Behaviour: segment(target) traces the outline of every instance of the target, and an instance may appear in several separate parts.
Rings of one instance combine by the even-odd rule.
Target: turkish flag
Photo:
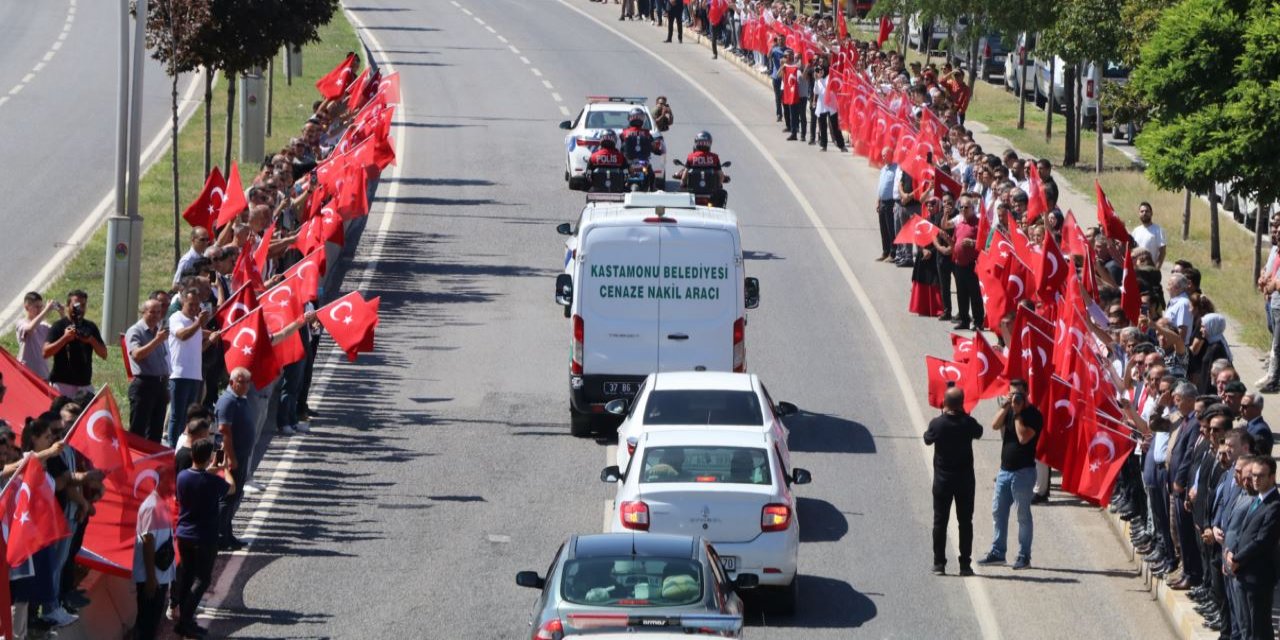
[[[297,275],[300,279],[298,292],[303,303],[314,301],[317,297],[320,280],[326,269],[326,252],[322,248],[311,251],[302,259],[286,270],[284,274],[287,279]]]
[[[984,307],[984,322],[989,329],[998,330],[1000,320],[1011,311],[1016,301],[1009,298],[1004,289],[1006,281],[1003,276],[1003,271],[995,269],[990,265],[995,261],[991,253],[984,252],[979,254],[975,270],[977,275]]]
[[[347,354],[350,361],[354,361],[358,353],[372,350],[375,329],[379,321],[378,311],[380,299],[376,297],[366,302],[358,292],[352,292],[323,307],[318,311],[318,318],[332,338]]]
[[[1025,216],[1025,223],[1035,222],[1041,215],[1048,213],[1049,209],[1044,193],[1043,184],[1039,174],[1037,163],[1027,162],[1028,184],[1027,192],[1028,204]]]
[[[60,395],[48,383],[33,373],[22,363],[5,350],[0,347],[0,374],[7,390],[0,405],[0,418],[6,421],[19,437],[27,418],[34,418],[48,410],[52,401]]]
[[[119,467],[132,467],[132,461],[128,454],[126,431],[117,405],[109,386],[105,385],[85,409],[65,437],[66,442],[72,446],[80,454],[93,463],[93,467],[109,474]]]
[[[1008,381],[1002,375],[1006,365],[1005,359],[988,343],[982,332],[978,331],[974,334],[973,347],[973,357],[967,362],[969,369],[965,374],[970,383],[970,389],[976,392],[976,400],[998,396],[1008,389]]]
[[[341,178],[337,183],[337,194],[335,200],[335,208],[342,220],[350,220],[367,215],[369,211],[367,174],[364,168],[353,163],[346,167]]]
[[[266,265],[269,258],[269,254],[271,242],[274,236],[276,223],[273,221],[263,233],[258,244],[253,253],[253,263],[259,275],[266,271]]]
[[[1036,271],[1036,291],[1038,299],[1046,303],[1053,302],[1061,291],[1067,282],[1068,270],[1067,261],[1060,251],[1054,239],[1052,234],[1046,233],[1042,244],[1042,249]]]
[[[1134,441],[1126,435],[1121,435],[1129,428],[1122,423],[1116,424],[1100,413],[1095,413],[1096,420],[1084,422],[1076,439],[1076,447],[1068,465],[1063,469],[1062,488],[1067,491],[1099,506],[1107,506],[1116,480],[1122,467],[1135,447]]]
[[[214,315],[218,319],[220,327],[228,327],[245,317],[259,306],[259,298],[253,287],[242,285],[221,305],[215,310]]]
[[[1054,329],[1053,323],[1045,319],[1023,306],[1018,306],[1011,337],[1006,364],[1005,377],[1010,380],[1019,379],[1028,379],[1031,370],[1047,368],[1052,353]]]
[[[944,171],[937,171],[935,174],[936,181],[935,188],[937,192],[949,194],[958,199],[962,195],[963,191],[962,185],[957,181],[948,173]]]
[[[1125,250],[1121,291],[1121,305],[1130,325],[1136,326],[1141,312],[1141,294],[1131,251]]]
[[[14,636],[14,631],[12,615],[12,599],[8,580],[0,581],[0,638],[4,638],[4,640],[12,640]],[[0,554],[7,555],[7,548],[4,540],[0,537]]]
[[[215,223],[219,216],[220,209],[226,195],[226,181],[217,167],[213,167],[207,178],[203,188],[197,199],[184,210],[182,217],[193,227],[202,227],[208,230],[211,236],[214,232]]]
[[[1048,379],[1054,370],[1052,357],[1054,346],[1053,336],[1033,328],[1021,335],[1021,357],[1025,371],[1031,403],[1039,408],[1047,405]]]
[[[372,86],[376,87],[376,79],[370,84],[370,75],[372,71],[372,67],[366,67],[356,79],[348,96],[347,103],[347,110],[352,113],[356,113],[363,104],[368,95],[368,89]]]
[[[359,62],[355,52],[347,53],[346,58],[327,74],[317,81],[316,87],[321,95],[328,100],[333,100],[341,97],[352,83],[355,76],[354,69]]]
[[[331,201],[321,207],[317,215],[311,217],[300,227],[298,236],[293,245],[297,250],[305,255],[319,249],[323,250],[326,243],[331,242],[342,248],[345,243],[345,233],[342,218],[336,213]]]
[[[20,475],[9,483],[0,497],[0,512],[8,529],[6,560],[10,567],[17,567],[27,560],[31,555],[70,534],[64,513],[55,496],[54,481],[34,454],[28,453],[21,468]]]
[[[965,403],[966,411],[977,404],[976,394],[970,398],[966,373],[968,367],[938,358],[930,356],[926,356],[928,387],[928,400],[931,407],[942,408],[946,391],[952,387],[957,386],[965,390]]]
[[[1068,458],[1075,444],[1076,428],[1087,408],[1074,405],[1071,401],[1072,389],[1070,383],[1053,374],[1048,380],[1047,402],[1043,406],[1044,424],[1037,443],[1036,458],[1047,465],[1060,471],[1066,468]]]
[[[118,469],[104,478],[102,498],[94,504],[96,512],[90,519],[85,532],[83,547],[76,560],[80,564],[102,572],[126,578],[131,578],[137,529],[138,511],[142,504],[152,493],[156,493],[158,503],[156,517],[168,522],[176,522],[176,463],[173,450],[130,433],[126,448],[131,461],[131,467]]]
[[[278,333],[303,315],[305,302],[301,299],[304,294],[302,277],[294,275],[265,292],[261,298],[261,306],[267,326],[272,333]],[[277,363],[281,366],[292,364],[307,356],[299,331],[295,332],[273,347]]]
[[[231,287],[238,288],[248,285],[257,293],[265,289],[261,273],[256,264],[254,252],[249,250],[250,243],[246,241],[239,254],[231,275]]]
[[[786,105],[793,105],[797,103],[798,99],[798,67],[795,65],[783,65],[781,70],[782,80],[782,102]]]
[[[216,226],[220,228],[231,222],[248,207],[242,182],[237,165],[234,161],[226,179],[224,189],[225,195],[219,208],[219,212],[216,221]]]
[[[227,371],[233,371],[239,367],[244,367],[252,373],[254,386],[259,389],[263,389],[273,381],[279,373],[280,367],[275,360],[273,350],[272,335],[266,324],[262,309],[258,308],[236,323],[223,330],[222,337],[224,344],[224,358]]]
[[[1085,256],[1088,252],[1089,244],[1072,211],[1068,210],[1064,218],[1064,222],[1062,232],[1062,248],[1065,253],[1075,255]]]
[[[953,350],[953,361],[960,364],[965,364],[969,362],[973,355],[974,351],[974,340],[954,333],[950,334]]]
[[[877,39],[877,49],[883,48],[884,42],[888,40],[890,34],[894,29],[894,25],[891,19],[887,16],[881,16],[879,23],[879,27]]]
[[[396,159],[395,151],[387,136],[373,135],[358,144],[342,158],[358,164],[371,174],[376,175],[375,168],[379,171],[383,170],[387,166],[394,163]]]
[[[848,29],[843,9],[836,5],[835,18],[837,25],[837,34],[839,39],[842,43],[848,36]]]
[[[374,105],[398,104],[401,100],[400,93],[399,72],[394,72],[380,79],[375,88],[373,95],[362,109],[367,109]]]
[[[918,214],[915,214],[907,221],[903,225],[901,230],[894,240],[894,244],[912,244],[922,247],[930,246],[940,231],[939,228]]]
[[[1105,235],[1112,240],[1123,242],[1127,248],[1133,241],[1124,224],[1116,215],[1114,208],[1102,189],[1099,182],[1095,179],[1095,194],[1097,201],[1097,218]]]

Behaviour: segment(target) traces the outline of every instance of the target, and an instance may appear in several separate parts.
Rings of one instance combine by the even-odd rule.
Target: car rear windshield
[[[637,607],[656,607],[689,605],[700,601],[703,593],[702,571],[699,562],[686,558],[595,557],[569,560],[565,563],[561,588],[561,597],[568,602],[596,606]]]
[[[585,127],[589,129],[624,129],[629,127],[628,117],[629,113],[626,111],[612,110],[598,110],[588,112],[587,120]],[[651,129],[652,126],[646,114],[644,127]]]
[[[640,478],[640,483],[665,483],[696,482],[768,485],[771,481],[767,450],[762,448],[689,446],[675,447],[653,447],[645,449]]]
[[[696,390],[655,390],[649,394],[644,410],[643,423],[647,425],[762,425],[764,418],[760,402],[755,392],[750,391]]]

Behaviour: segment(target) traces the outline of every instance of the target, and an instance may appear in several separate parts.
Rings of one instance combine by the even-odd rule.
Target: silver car
[[[713,546],[701,537],[653,534],[611,533],[570,537],[558,550],[545,577],[532,570],[516,573],[517,585],[541,590],[530,620],[530,637],[534,640],[556,640],[569,636],[615,631],[671,631],[697,629],[727,638],[741,638],[743,605],[735,590],[756,587],[758,575],[741,573],[731,580],[723,571]]]

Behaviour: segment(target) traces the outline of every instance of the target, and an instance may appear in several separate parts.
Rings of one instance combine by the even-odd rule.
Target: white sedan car
[[[790,464],[790,452],[787,444],[789,431],[780,417],[795,413],[797,409],[793,404],[785,402],[775,404],[756,374],[723,372],[671,372],[650,374],[644,381],[629,407],[627,400],[611,401],[605,411],[625,417],[618,429],[616,460],[619,469],[625,469],[641,435],[648,432],[682,430],[693,428],[740,428],[771,434],[779,446],[784,463]]]
[[[628,115],[633,108],[641,108],[645,113],[645,126],[654,137],[654,153],[650,161],[655,180],[655,189],[662,190],[665,178],[666,150],[662,134],[655,129],[644,97],[588,96],[587,103],[574,119],[561,122],[559,127],[568,131],[565,137],[566,161],[564,177],[571,189],[587,189],[586,167],[591,154],[596,150],[600,136],[608,128],[620,133],[629,126]]]
[[[612,529],[616,532],[640,531],[703,536],[712,542],[726,571],[732,576],[739,572],[757,574],[762,591],[775,591],[777,609],[784,615],[794,614],[798,593],[797,571],[799,536],[796,501],[790,487],[811,482],[811,474],[805,469],[788,469],[777,446],[769,434],[742,430],[692,429],[644,433],[626,470],[611,465],[601,472],[601,481],[617,483]]]

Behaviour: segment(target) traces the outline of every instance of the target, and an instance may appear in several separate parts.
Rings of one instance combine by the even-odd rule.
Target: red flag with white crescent
[[[916,214],[904,223],[901,230],[894,240],[894,244],[913,244],[917,246],[924,247],[931,245],[940,232],[939,228],[918,214]]]
[[[93,463],[93,467],[107,473],[121,467],[132,467],[132,462],[127,449],[127,430],[124,425],[116,402],[109,386],[105,385],[83,411],[64,439],[81,455]]]
[[[318,319],[337,344],[347,353],[349,360],[354,361],[359,353],[372,350],[374,333],[379,321],[378,309],[381,299],[376,297],[367,301],[357,292],[351,292],[321,308],[317,313]]]
[[[202,227],[208,230],[212,237],[221,206],[226,196],[226,181],[217,167],[213,167],[198,197],[183,211],[182,216],[192,227]]]
[[[261,306],[268,329],[274,334],[279,332],[302,316],[305,308],[302,296],[303,278],[297,275],[285,279],[274,287],[266,291],[260,298]],[[279,343],[274,345],[274,352],[278,365],[285,366],[297,362],[306,355],[300,332],[294,332]]]
[[[19,473],[9,482],[0,498],[0,512],[7,544],[6,559],[10,567],[19,566],[33,554],[70,534],[64,513],[55,496],[54,480],[46,471],[43,463],[32,454],[28,453]]]
[[[249,206],[245,196],[243,185],[239,172],[237,163],[233,162],[225,181],[224,196],[218,210],[216,221],[216,226],[220,228],[231,222]]]
[[[308,253],[303,259],[296,263],[284,272],[286,279],[297,275],[300,279],[299,292],[304,303],[314,301],[317,297],[320,280],[326,270],[326,255],[323,248],[319,248]]]
[[[153,493],[157,494],[158,510],[164,511],[156,517],[167,517],[171,521],[176,521],[176,463],[173,450],[128,432],[125,447],[132,465],[107,475],[103,482],[103,495],[95,504],[95,514],[90,518],[85,534],[83,547],[76,559],[78,563],[96,570],[126,578],[132,577],[134,545],[137,535],[137,519],[140,506]]]
[[[316,88],[325,99],[333,100],[342,96],[351,85],[355,77],[354,69],[359,62],[355,52],[347,53],[347,57],[332,70],[317,81]]]
[[[220,327],[228,327],[245,317],[259,306],[257,294],[251,286],[242,285],[215,310],[214,315],[218,319]]]
[[[279,373],[280,367],[274,357],[272,335],[266,324],[262,309],[258,308],[236,323],[223,330],[222,337],[224,344],[224,358],[227,371],[232,371],[242,366],[251,372],[256,389],[263,389],[273,381]]]

